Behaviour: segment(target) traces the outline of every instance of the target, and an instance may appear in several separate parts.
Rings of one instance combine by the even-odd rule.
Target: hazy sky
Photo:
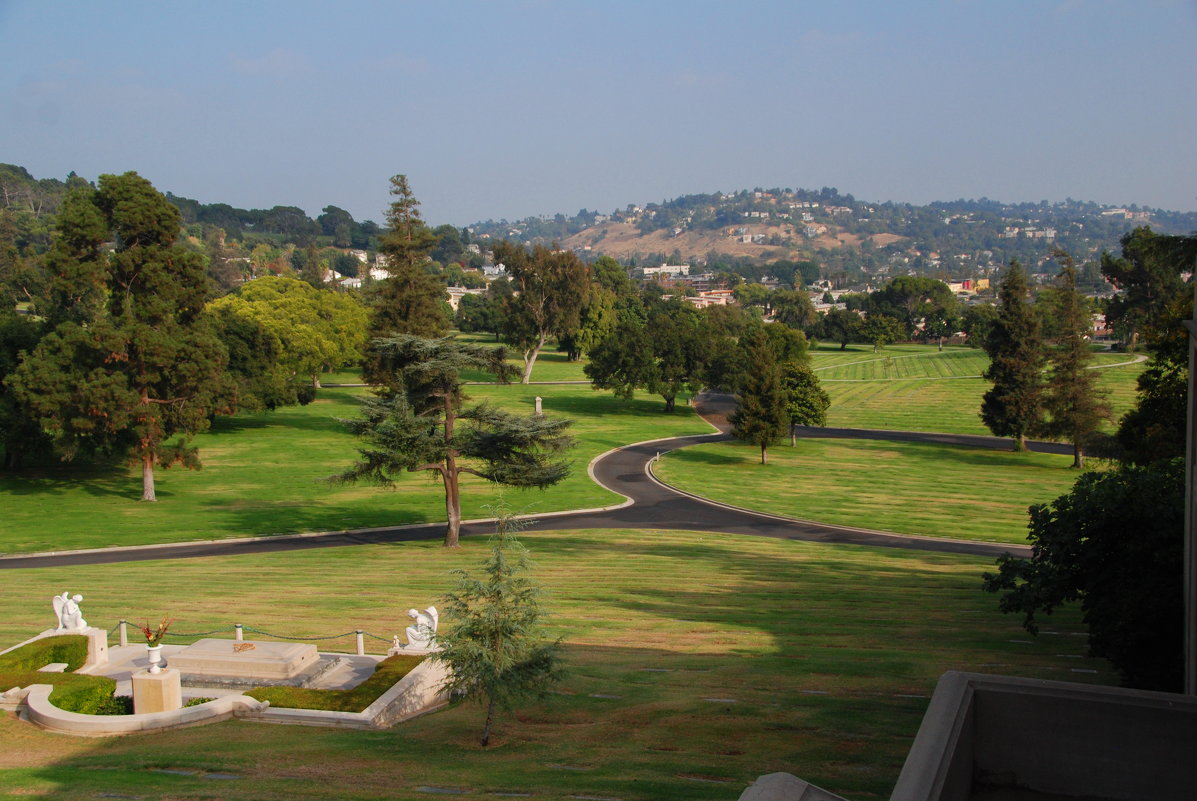
[[[1197,3],[1193,0],[973,0],[856,2],[648,0],[485,2],[117,1],[0,0],[0,161],[23,165],[40,178],[137,170],[165,192],[252,208],[297,204],[313,215],[332,203],[363,219],[381,220],[391,174],[406,173],[430,224],[597,210],[696,193],[761,187],[835,187],[860,199],[916,202],[985,196],[1003,201],[1080,200],[1197,210]]]

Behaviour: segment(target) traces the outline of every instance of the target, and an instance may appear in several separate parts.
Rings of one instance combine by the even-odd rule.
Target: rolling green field
[[[1063,609],[1033,640],[978,587],[986,559],[910,551],[822,545],[700,533],[620,530],[528,533],[535,578],[544,588],[550,633],[564,638],[568,677],[555,694],[500,719],[491,748],[477,746],[481,710],[465,705],[378,732],[353,732],[233,721],[192,729],[101,740],[48,734],[5,714],[0,722],[0,794],[89,800],[107,795],[188,799],[418,798],[421,786],[457,790],[461,799],[493,798],[494,792],[529,793],[535,798],[604,797],[632,801],[668,799],[733,799],[758,775],[785,770],[852,799],[887,798],[939,675],[948,668],[1090,682],[1114,680],[1102,661],[1087,659],[1075,612]],[[65,587],[85,593],[84,611],[91,624],[111,629],[122,616],[134,620],[172,614],[178,632],[203,632],[239,623],[286,636],[325,636],[359,629],[386,637],[403,629],[405,608],[433,603],[456,582],[450,570],[477,565],[487,547],[482,539],[467,539],[457,551],[426,543],[335,548],[289,553],[6,572],[0,590],[0,642],[13,643],[47,627],[50,596]],[[321,647],[351,649],[352,636]]]
[[[767,465],[761,465],[759,447],[739,442],[705,444],[669,452],[654,467],[654,474],[670,485],[736,506],[809,520],[906,534],[1024,544],[1027,536],[1027,505],[1046,502],[1068,491],[1079,473],[1071,468],[1072,456],[1008,452],[927,444],[825,439],[800,439],[793,449],[788,443],[769,448]]]
[[[197,471],[174,469],[157,471],[158,503],[140,503],[140,472],[125,466],[70,465],[46,471],[31,470],[0,477],[6,508],[0,552],[15,553],[400,525],[445,520],[444,497],[439,481],[422,472],[401,477],[392,490],[368,484],[332,486],[323,479],[346,468],[356,458],[356,442],[338,419],[355,416],[365,388],[324,388],[311,405],[216,420],[212,431],[196,438],[204,468]],[[572,451],[573,472],[564,482],[548,490],[499,490],[478,478],[462,476],[463,515],[466,519],[490,517],[487,508],[502,496],[513,510],[524,513],[599,507],[621,502],[622,498],[595,485],[585,470],[592,458],[622,444],[674,435],[710,432],[710,427],[682,404],[673,415],[662,414],[660,400],[646,397],[624,402],[582,386],[470,386],[471,396],[518,412],[532,413],[536,396],[542,396],[544,412],[573,419],[577,445]]]
[[[859,347],[843,351],[822,346],[812,352],[812,366],[832,401],[828,414],[828,425],[838,427],[927,431],[974,434],[990,434],[979,418],[981,397],[991,384],[979,377],[989,362],[983,351],[965,348],[947,348],[941,353],[933,346],[895,345],[875,354],[871,348]],[[1106,393],[1114,413],[1114,421],[1131,408],[1135,400],[1137,378],[1144,365],[1123,354],[1097,353],[1094,358],[1101,390]]]

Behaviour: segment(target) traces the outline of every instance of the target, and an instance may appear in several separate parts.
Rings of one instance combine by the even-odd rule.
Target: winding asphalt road
[[[698,443],[730,440],[725,416],[734,406],[734,399],[725,395],[706,395],[699,399],[699,412],[720,431],[710,434],[665,439],[631,445],[606,453],[590,464],[591,475],[601,485],[629,499],[621,506],[532,516],[526,531],[573,529],[632,528],[709,531],[814,542],[888,547],[992,557],[1005,553],[1029,556],[1028,546],[989,543],[904,535],[792,519],[739,509],[692,496],[655,481],[649,469],[656,455]],[[103,549],[0,557],[0,570],[248,554],[443,538],[444,522],[379,529]],[[946,444],[1009,450],[1010,440],[978,436],[852,429],[801,428],[801,437],[828,437]],[[494,530],[491,521],[464,522],[462,536],[483,535]],[[1031,442],[1033,451],[1071,453],[1067,445]]]

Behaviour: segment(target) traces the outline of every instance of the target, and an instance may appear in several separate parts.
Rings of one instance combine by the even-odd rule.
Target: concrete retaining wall
[[[360,729],[372,729],[387,728],[398,723],[443,707],[448,703],[448,695],[441,689],[448,675],[447,668],[438,660],[426,659],[364,710],[358,713],[270,707],[248,718],[265,722]]]
[[[27,720],[48,730],[82,736],[115,736],[208,724],[234,718],[264,722],[362,729],[385,728],[445,706],[449,698],[442,689],[448,669],[438,660],[426,659],[363,711],[358,713],[300,709],[278,708],[244,695],[225,696],[195,706],[148,714],[118,715],[88,715],[62,710],[48,701],[53,685],[31,685],[7,699],[6,706],[22,711]]]
[[[148,714],[118,715],[90,715],[66,711],[54,706],[49,700],[53,685],[38,684],[29,686],[24,700],[25,716],[31,722],[43,728],[62,733],[85,736],[113,736],[207,724],[235,717],[246,717],[259,714],[267,708],[269,704],[243,695],[226,696],[194,706],[173,710]]]

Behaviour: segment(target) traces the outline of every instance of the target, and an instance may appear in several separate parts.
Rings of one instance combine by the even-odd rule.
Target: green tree
[[[273,334],[279,343],[278,364],[292,378],[308,378],[313,388],[320,388],[319,373],[339,369],[361,361],[366,340],[367,311],[355,297],[329,290],[314,288],[304,281],[287,277],[269,276],[250,282],[234,293],[214,301],[209,305],[213,312],[236,315],[257,321]]]
[[[770,299],[770,304],[773,314],[774,321],[804,332],[813,328],[819,321],[818,315],[808,294],[803,291],[777,290]]]
[[[739,392],[739,406],[729,417],[733,435],[740,440],[754,444],[760,448],[762,465],[767,463],[767,447],[779,441],[785,434],[790,423],[787,411],[788,395],[783,385],[781,371],[767,337],[762,330],[751,333],[743,345],[745,363],[752,365]]]
[[[498,516],[496,533],[491,542],[491,554],[482,567],[483,578],[477,578],[463,570],[454,571],[458,578],[458,586],[443,599],[447,617],[453,621],[453,628],[436,639],[442,650],[433,657],[448,666],[451,674],[444,688],[477,702],[486,710],[480,745],[489,745],[493,722],[498,711],[509,710],[516,701],[543,693],[562,677],[558,654],[559,642],[548,641],[541,629],[542,612],[539,603],[540,590],[527,575],[530,567],[526,550],[515,536],[516,523],[504,510]]]
[[[536,245],[529,251],[517,244],[502,241],[494,247],[494,257],[497,263],[503,263],[511,275],[515,293],[507,302],[504,340],[521,351],[524,362],[521,383],[528,384],[537,357],[550,337],[563,337],[577,332],[581,322],[581,310],[590,285],[589,270],[573,252]]]
[[[1004,612],[1022,613],[1024,628],[1035,634],[1038,614],[1048,615],[1067,603],[1079,601],[1089,632],[1090,653],[1111,660],[1127,687],[1180,692],[1183,688],[1183,604],[1184,459],[1159,461],[1144,467],[1126,466],[1117,471],[1081,474],[1071,492],[1048,504],[1032,505],[1029,537],[1033,551],[1029,561],[1006,554],[998,560],[998,573],[985,575],[985,589],[1002,593],[998,607]]]
[[[825,426],[827,421],[827,412],[831,403],[830,397],[820,385],[817,377],[809,365],[799,361],[787,361],[781,365],[781,383],[786,396],[786,410],[789,418],[791,446],[796,444],[795,427],[800,426]]]
[[[19,470],[29,457],[49,454],[52,442],[42,431],[36,418],[25,404],[19,401],[16,395],[5,386],[5,379],[16,370],[24,354],[33,351],[44,333],[44,323],[25,315],[17,315],[13,309],[0,306],[0,444],[3,448],[3,470]]]
[[[611,389],[617,398],[631,399],[636,389],[647,389],[656,385],[659,375],[653,344],[644,321],[636,315],[625,314],[621,316],[612,332],[591,350],[589,363],[582,368],[595,389]]]
[[[906,329],[901,321],[886,314],[871,312],[864,321],[861,330],[861,336],[873,345],[874,352],[880,352],[885,345],[894,343],[903,338]]]
[[[103,175],[90,201],[116,242],[116,249],[99,263],[90,247],[80,250],[80,263],[69,265],[80,286],[103,285],[107,303],[88,320],[70,319],[78,311],[64,311],[52,317],[61,320],[10,378],[19,401],[31,410],[64,458],[72,458],[80,448],[125,452],[142,467],[144,501],[155,501],[154,467],[199,466],[196,449],[190,445],[191,436],[206,429],[213,415],[233,412],[234,385],[224,374],[228,354],[203,310],[208,291],[203,258],[175,244],[180,228],[180,212],[144,179],[132,172],[120,176]],[[63,240],[92,241],[96,215],[81,208],[87,198],[76,194],[80,213],[59,221]],[[60,299],[78,294],[67,290]]]
[[[1043,400],[1045,416],[1042,429],[1048,436],[1062,438],[1072,443],[1074,448],[1074,468],[1082,468],[1085,444],[1097,431],[1101,422],[1110,418],[1110,409],[1097,385],[1097,375],[1090,368],[1092,353],[1089,347],[1090,315],[1086,304],[1077,287],[1077,271],[1072,258],[1060,250],[1056,255],[1063,266],[1059,275],[1057,325],[1059,333],[1049,357],[1049,367]]]
[[[997,307],[989,303],[980,303],[967,308],[961,318],[961,328],[968,336],[967,344],[973,348],[984,348],[990,332],[999,315]]]
[[[1168,237],[1155,234],[1149,227],[1138,227],[1121,238],[1122,254],[1117,258],[1106,252],[1101,256],[1101,273],[1120,292],[1108,301],[1106,314],[1108,325],[1124,327],[1130,332],[1128,346],[1132,350],[1136,347],[1139,334],[1145,326],[1149,326],[1184,287],[1181,271],[1194,269],[1192,257],[1176,258],[1178,251],[1187,253],[1186,238],[1197,242],[1197,238]]]
[[[457,547],[461,523],[460,475],[467,473],[504,486],[543,488],[557,483],[569,473],[568,462],[561,455],[573,442],[565,432],[571,422],[540,415],[521,417],[481,404],[465,408],[463,371],[479,370],[493,374],[502,382],[513,376],[505,349],[466,345],[448,338],[428,339],[405,335],[373,340],[369,346],[383,380],[376,397],[366,400],[361,419],[347,421],[352,432],[368,444],[358,451],[362,459],[334,480],[351,482],[364,479],[390,486],[402,472],[430,471],[440,478],[445,492],[447,520],[445,547]]]
[[[418,209],[419,204],[410,189],[405,175],[392,176],[390,193],[394,198],[387,213],[388,230],[381,241],[379,262],[389,276],[375,286],[368,334],[371,339],[388,337],[400,334],[431,338],[443,336],[449,330],[449,320],[444,311],[446,292],[442,279],[427,272],[423,266],[437,241],[436,235],[424,224]],[[368,359],[364,366],[364,375],[368,383],[378,383],[377,366]]]
[[[1187,409],[1189,386],[1189,335],[1183,323],[1193,316],[1193,302],[1191,297],[1180,294],[1144,332],[1145,341],[1152,353],[1146,367],[1137,380],[1138,392],[1136,406],[1122,417],[1116,437],[1122,459],[1133,464],[1143,465],[1157,460],[1184,456],[1186,445]]]
[[[984,375],[993,385],[982,397],[981,418],[994,435],[1013,438],[1014,451],[1024,451],[1026,437],[1039,427],[1042,414],[1044,347],[1040,335],[1039,320],[1029,302],[1026,275],[1018,261],[1012,261],[1003,276],[999,289],[998,317],[992,326],[984,348],[992,360]]]
[[[822,338],[840,343],[840,349],[845,351],[847,343],[859,341],[863,338],[863,321],[859,314],[848,309],[832,308],[820,319],[819,331]]]

